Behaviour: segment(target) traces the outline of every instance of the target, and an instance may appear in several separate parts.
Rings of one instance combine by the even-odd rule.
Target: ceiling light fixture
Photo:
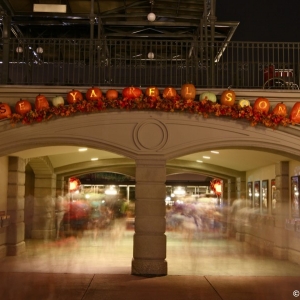
[[[100,158],[91,158],[91,161],[96,161]]]
[[[211,151],[211,153],[218,154],[219,154],[219,151],[213,151],[215,150]]]
[[[204,163],[203,162],[202,160],[196,160],[196,162],[200,163]]]
[[[83,152],[89,150],[86,148],[79,148],[78,150],[79,152]]]
[[[67,6],[64,4],[33,4],[33,12],[39,12],[56,13],[66,13],[67,11]]]
[[[204,159],[210,159],[210,157],[208,156],[203,156]]]

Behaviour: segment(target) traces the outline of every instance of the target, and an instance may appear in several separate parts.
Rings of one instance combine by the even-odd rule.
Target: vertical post
[[[215,60],[214,62],[215,57],[215,53],[214,49],[215,45],[215,26],[216,18],[215,14],[216,6],[216,0],[211,0],[211,6],[209,20],[210,18],[211,32],[210,53],[211,72],[211,87],[215,87]]]
[[[276,195],[276,208],[275,217],[274,238],[273,257],[280,259],[287,259],[288,236],[285,229],[285,221],[289,214],[289,201],[290,197],[289,192],[290,181],[289,174],[289,161],[283,161],[276,163],[275,169]]]
[[[8,184],[7,209],[7,213],[10,217],[11,222],[7,229],[7,255],[12,256],[20,254],[25,251],[25,240],[24,242],[25,234],[24,212],[25,198],[25,161],[17,157],[9,157]]]
[[[166,172],[166,164],[165,160],[149,159],[136,160],[136,198],[135,221],[134,247],[133,251],[132,270],[132,274],[143,276],[162,276],[167,275],[166,248],[166,238],[165,231],[166,227],[165,212],[165,198],[166,192],[165,188]]]
[[[9,80],[9,45],[10,41],[11,23],[11,17],[6,15],[5,14],[2,18],[3,22],[3,29],[2,33],[3,43],[3,63],[1,79],[1,83],[3,84],[7,84]]]
[[[93,80],[94,76],[93,77],[94,63],[93,50],[94,32],[94,25],[95,21],[94,8],[94,0],[91,0],[90,13],[90,32],[89,51],[89,84],[93,84]]]

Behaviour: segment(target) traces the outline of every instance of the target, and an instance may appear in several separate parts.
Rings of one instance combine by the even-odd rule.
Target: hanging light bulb
[[[154,53],[153,52],[149,52],[148,54],[148,58],[151,59],[155,58],[154,57]]]
[[[156,15],[155,14],[151,12],[151,14],[150,12],[147,16],[148,21],[152,22],[155,21],[156,17]]]
[[[23,48],[20,46],[16,48],[16,52],[18,53],[22,53],[23,52]]]
[[[37,47],[36,52],[40,54],[44,53],[43,52],[43,48],[41,47]]]

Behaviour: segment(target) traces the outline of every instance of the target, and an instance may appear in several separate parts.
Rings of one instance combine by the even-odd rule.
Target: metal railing
[[[0,58],[1,84],[32,85],[69,85],[122,86],[132,85],[141,86],[173,86],[177,87],[188,82],[192,83],[198,88],[225,88],[229,86],[237,88],[282,88],[287,89],[299,87],[299,77],[300,43],[235,42],[207,44],[191,41],[124,39],[103,39],[99,40],[81,39],[26,39],[0,39]]]

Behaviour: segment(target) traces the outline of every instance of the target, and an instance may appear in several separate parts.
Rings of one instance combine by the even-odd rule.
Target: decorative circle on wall
[[[136,125],[136,126],[134,130],[134,141],[137,146],[139,149],[150,150],[158,150],[164,147],[168,139],[168,133],[167,129],[164,124],[159,121],[154,119],[150,119],[140,123]]]

